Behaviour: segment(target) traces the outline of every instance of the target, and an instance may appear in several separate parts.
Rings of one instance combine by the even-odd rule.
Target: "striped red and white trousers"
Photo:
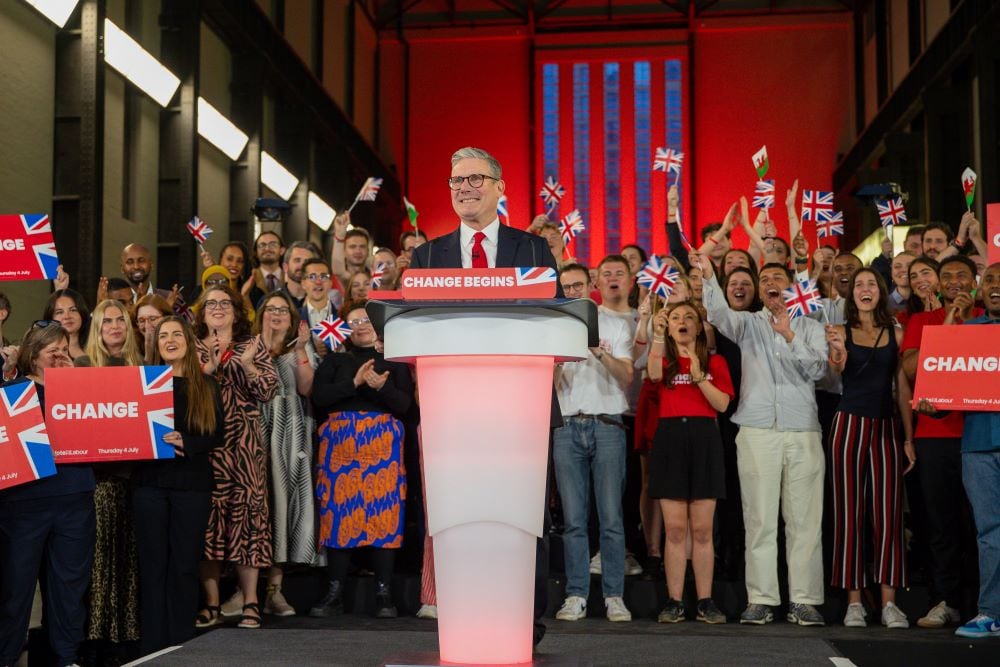
[[[861,417],[838,410],[832,422],[830,443],[834,514],[834,540],[831,585],[850,590],[862,589],[867,585],[864,534],[866,513],[872,527],[874,578],[880,584],[896,587],[906,586],[903,513],[903,465],[902,446],[897,436],[897,425],[891,417],[884,419]]]
[[[424,518],[425,522],[425,532],[423,558],[421,573],[420,601],[422,605],[429,605],[436,606],[436,593],[433,548],[433,542],[427,527],[426,483],[424,481],[424,468],[422,452],[422,431],[418,425],[417,434],[422,482]]]

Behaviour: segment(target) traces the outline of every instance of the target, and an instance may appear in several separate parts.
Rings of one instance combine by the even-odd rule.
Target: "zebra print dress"
[[[224,414],[225,443],[211,452],[215,486],[213,490],[204,551],[205,559],[211,561],[225,561],[257,568],[268,567],[273,563],[268,494],[266,452],[262,436],[260,413],[261,404],[270,401],[277,389],[278,377],[270,353],[257,336],[234,344],[232,355],[216,372]],[[238,359],[250,344],[255,345],[254,363],[259,373],[252,381],[248,378]],[[203,341],[197,341],[201,363],[208,362],[210,355],[209,348]]]
[[[297,364],[296,354],[294,350],[274,359],[279,381],[277,392],[271,400],[263,405],[261,410],[263,433],[268,446],[271,493],[271,506],[273,559],[275,563],[299,563],[317,566],[324,564],[317,551],[312,475],[315,423],[306,400],[297,393],[295,371]]]

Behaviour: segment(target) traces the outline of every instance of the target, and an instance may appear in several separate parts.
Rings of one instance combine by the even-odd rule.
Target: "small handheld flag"
[[[753,154],[752,161],[759,179],[763,179],[769,169],[769,161],[766,146],[765,144],[760,150]]]
[[[559,222],[560,231],[565,244],[567,243],[586,229],[578,209],[574,209]]]
[[[404,196],[403,199],[404,205],[411,225],[414,230],[418,230],[417,220],[418,214],[417,210],[411,202]]]
[[[502,225],[509,226],[508,200],[506,195],[501,195],[497,204],[497,216]]]
[[[213,231],[206,223],[197,216],[195,216],[188,222],[185,224],[187,229],[194,239],[199,245],[203,245],[207,240]]]
[[[963,189],[967,205],[967,210],[971,211],[971,207],[974,200],[977,179],[977,175],[972,169],[967,167],[963,172],[961,176]]]
[[[775,201],[775,188],[774,179],[757,181],[755,188],[755,193],[752,202],[753,208],[773,208]]]
[[[878,201],[876,204],[882,227],[887,228],[904,223],[907,221],[905,209],[901,197],[897,196],[892,199]]]
[[[383,178],[368,177],[351,206],[348,208],[348,212],[352,211],[357,202],[362,201],[375,201],[383,182]]]
[[[821,294],[815,281],[810,279],[797,282],[783,292],[784,299],[789,317],[793,318],[802,316],[819,311],[822,307]]]
[[[844,231],[843,212],[835,211],[827,215],[821,216],[816,222],[816,232],[817,238],[823,238],[843,235]]]
[[[372,289],[377,290],[381,285],[385,272],[386,267],[384,262],[378,262],[373,270],[371,283]]]
[[[350,326],[339,317],[335,318],[331,316],[319,323],[310,329],[331,351],[346,341],[352,332]]]
[[[657,147],[655,150],[654,161],[652,167],[653,171],[663,171],[669,173],[673,173],[679,176],[684,157],[684,153],[676,151],[672,149]]]
[[[814,221],[820,220],[823,214],[829,215],[833,213],[833,192],[828,192],[808,190],[803,190],[802,194],[801,215],[801,220],[805,221],[809,220]]]
[[[565,196],[565,188],[556,180],[552,176],[548,176],[543,184],[539,194],[547,208],[552,209]]]
[[[654,254],[636,275],[637,283],[666,300],[671,295],[679,277],[679,271],[671,264],[664,262]]]

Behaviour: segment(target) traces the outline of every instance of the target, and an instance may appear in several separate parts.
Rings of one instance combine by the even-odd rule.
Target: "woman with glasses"
[[[402,546],[406,487],[406,475],[403,463],[403,417],[412,403],[414,387],[409,368],[404,364],[386,361],[376,347],[377,337],[362,303],[353,303],[342,309],[341,316],[352,329],[345,354],[327,354],[316,372],[312,389],[313,404],[326,417],[319,429],[320,437],[316,489],[320,515],[320,544],[326,547],[330,582],[327,593],[310,611],[311,616],[324,617],[342,611],[344,590],[352,548],[374,547],[374,565],[376,580],[376,617],[391,618],[397,615],[389,587],[397,548]]]
[[[201,288],[198,300],[211,287],[227,287],[235,293],[240,295],[238,302],[246,313],[249,320],[252,324],[256,315],[253,304],[248,296],[253,286],[253,281],[246,281],[242,284],[245,289],[241,291],[237,279],[228,268],[222,265],[213,265],[208,267],[203,271],[201,279]]]
[[[36,584],[41,574],[46,583],[43,599],[43,623],[51,650],[59,665],[76,664],[79,647],[83,639],[86,615],[85,596],[90,580],[95,538],[94,475],[89,465],[60,465],[55,475],[0,491],[0,665],[16,664],[26,642]],[[70,366],[67,333],[57,323],[32,327],[25,335],[19,350],[17,364],[20,378],[5,386],[33,382],[44,415],[45,411],[45,371],[50,368]]]
[[[198,569],[201,559],[213,484],[210,452],[222,444],[224,435],[222,406],[217,383],[201,371],[193,330],[188,323],[175,315],[160,319],[154,329],[152,349],[154,363],[172,367],[175,429],[163,438],[175,448],[175,458],[137,463],[133,469],[131,489],[140,575],[141,654],[145,655],[169,646],[181,644],[193,636],[192,617],[197,611],[199,590]]]
[[[319,363],[309,343],[311,333],[286,292],[276,291],[266,296],[257,316],[254,332],[259,335],[270,354],[277,372],[278,386],[274,396],[261,407],[262,430],[269,456],[273,558],[274,564],[268,572],[267,592],[263,613],[291,617],[296,611],[286,600],[281,591],[283,576],[282,563],[321,564],[316,547],[312,471],[314,422],[306,398],[311,393],[315,364]]]
[[[166,300],[155,294],[149,294],[142,296],[132,307],[131,312],[138,347],[140,352],[143,356],[144,362],[148,364],[152,362],[155,351],[155,341],[154,336],[157,325],[165,317],[173,315],[173,310]]]
[[[43,316],[43,320],[50,320],[58,322],[65,330],[69,338],[69,355],[71,360],[84,355],[84,351],[90,326],[90,312],[83,295],[75,290],[69,288],[57,290],[50,295]]]
[[[259,337],[251,335],[251,325],[238,294],[227,286],[211,286],[204,292],[198,305],[195,326],[198,351],[203,371],[214,376],[219,385],[224,411],[225,444],[211,453],[215,485],[213,491],[206,537],[202,578],[207,606],[196,619],[196,627],[210,627],[220,622],[219,581],[223,560],[235,564],[244,601],[239,627],[253,629],[261,627],[261,611],[257,596],[258,569],[272,566],[272,551],[265,450],[262,435],[260,415],[261,405],[271,400],[277,387],[278,377],[268,349]]]

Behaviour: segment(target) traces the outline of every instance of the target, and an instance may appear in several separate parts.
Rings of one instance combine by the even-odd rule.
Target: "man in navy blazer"
[[[476,232],[483,232],[485,236],[481,243],[488,267],[524,267],[547,266],[557,270],[556,263],[544,239],[518,229],[500,224],[497,214],[497,204],[505,189],[501,166],[493,156],[481,149],[466,146],[453,154],[451,176],[448,181],[450,187],[453,207],[461,222],[456,230],[417,247],[413,252],[410,268],[470,268],[474,266],[473,252]]]
[[[455,152],[451,157],[452,170],[448,182],[451,192],[453,207],[460,220],[458,229],[414,248],[410,268],[537,267],[546,266],[557,270],[556,262],[545,239],[499,223],[497,204],[505,189],[500,162],[480,148],[466,147]],[[542,618],[547,606],[548,551],[547,536],[551,522],[546,506],[544,526],[545,535],[539,539],[536,554],[534,644],[539,643],[546,632]],[[561,424],[561,412],[553,393],[553,415],[557,426]],[[557,296],[563,295],[557,281]],[[477,240],[477,231],[485,235]]]

